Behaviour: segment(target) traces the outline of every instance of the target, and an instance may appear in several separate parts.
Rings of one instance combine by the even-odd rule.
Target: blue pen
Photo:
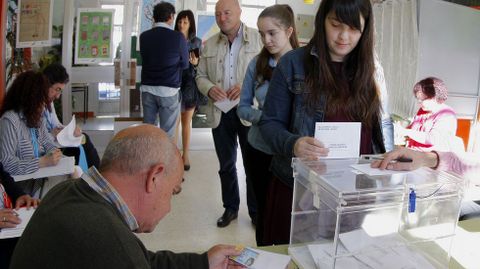
[[[411,213],[415,212],[416,208],[416,194],[413,188],[410,188],[409,199],[409,201],[408,212]]]

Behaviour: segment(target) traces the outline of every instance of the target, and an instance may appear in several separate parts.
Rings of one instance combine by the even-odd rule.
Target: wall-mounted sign
[[[114,9],[101,9],[79,8],[77,14],[76,31],[75,64],[89,64],[112,61],[113,33],[113,29]]]
[[[206,42],[207,39],[219,32],[220,32],[220,30],[216,22],[215,16],[213,12],[197,12],[197,36],[203,41],[201,42]]]
[[[18,0],[18,14],[16,42],[16,48],[35,47],[42,47],[51,45],[52,26],[53,0]]]

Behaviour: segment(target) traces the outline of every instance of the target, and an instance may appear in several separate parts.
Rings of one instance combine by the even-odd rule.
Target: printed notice
[[[329,149],[329,154],[326,158],[358,158],[360,154],[360,146],[361,124],[360,122],[317,122],[315,128],[315,133],[314,137],[318,140],[323,143],[325,147]]]

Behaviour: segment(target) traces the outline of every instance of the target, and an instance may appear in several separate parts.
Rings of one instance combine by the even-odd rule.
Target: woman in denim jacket
[[[345,1],[323,0],[316,15],[314,35],[307,46],[289,52],[282,57],[273,74],[265,101],[263,112],[259,125],[263,137],[269,144],[273,153],[271,168],[273,176],[267,195],[266,218],[265,226],[269,232],[265,236],[267,244],[284,244],[289,242],[293,185],[293,174],[291,166],[291,157],[298,157],[315,159],[328,155],[328,149],[319,141],[313,138],[314,134],[315,122],[362,122],[360,154],[385,153],[382,131],[382,109],[381,96],[387,95],[381,93],[375,78],[376,66],[374,58],[373,23],[373,15],[370,0],[349,0]]]
[[[263,240],[264,228],[264,207],[268,184],[271,178],[271,174],[269,168],[272,156],[272,152],[267,144],[263,139],[257,126],[262,114],[262,110],[272,73],[279,59],[287,52],[299,46],[295,28],[295,19],[294,14],[290,6],[286,5],[273,5],[263,10],[260,14],[257,23],[264,47],[258,56],[253,59],[249,64],[242,87],[237,113],[239,118],[249,122],[252,124],[248,133],[248,140],[246,153],[243,157],[245,161],[251,163],[245,173],[250,173],[253,189],[257,203],[256,226],[256,238],[257,246],[264,246]]]

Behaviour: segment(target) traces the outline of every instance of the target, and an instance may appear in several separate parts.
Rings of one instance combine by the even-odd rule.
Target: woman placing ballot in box
[[[42,112],[48,100],[48,82],[43,74],[32,71],[27,71],[18,75],[7,92],[3,105],[0,111],[0,161],[4,166],[5,170],[12,175],[20,175],[29,174],[35,172],[42,167],[53,166],[58,163],[62,155],[60,151],[53,142],[42,119]]]
[[[384,153],[385,149],[382,132],[382,101],[386,101],[380,96],[386,96],[385,89],[380,87],[381,67],[374,59],[373,16],[370,0],[347,0],[343,1],[323,0],[316,15],[314,35],[307,46],[286,53],[280,60],[273,74],[265,101],[262,117],[259,124],[262,135],[273,151],[271,168],[273,175],[267,198],[266,217],[265,227],[271,227],[266,237],[270,236],[269,244],[284,244],[289,242],[293,188],[291,161],[292,157],[316,159],[329,155],[329,150],[320,139],[314,139],[315,122],[361,122],[360,154]]]

